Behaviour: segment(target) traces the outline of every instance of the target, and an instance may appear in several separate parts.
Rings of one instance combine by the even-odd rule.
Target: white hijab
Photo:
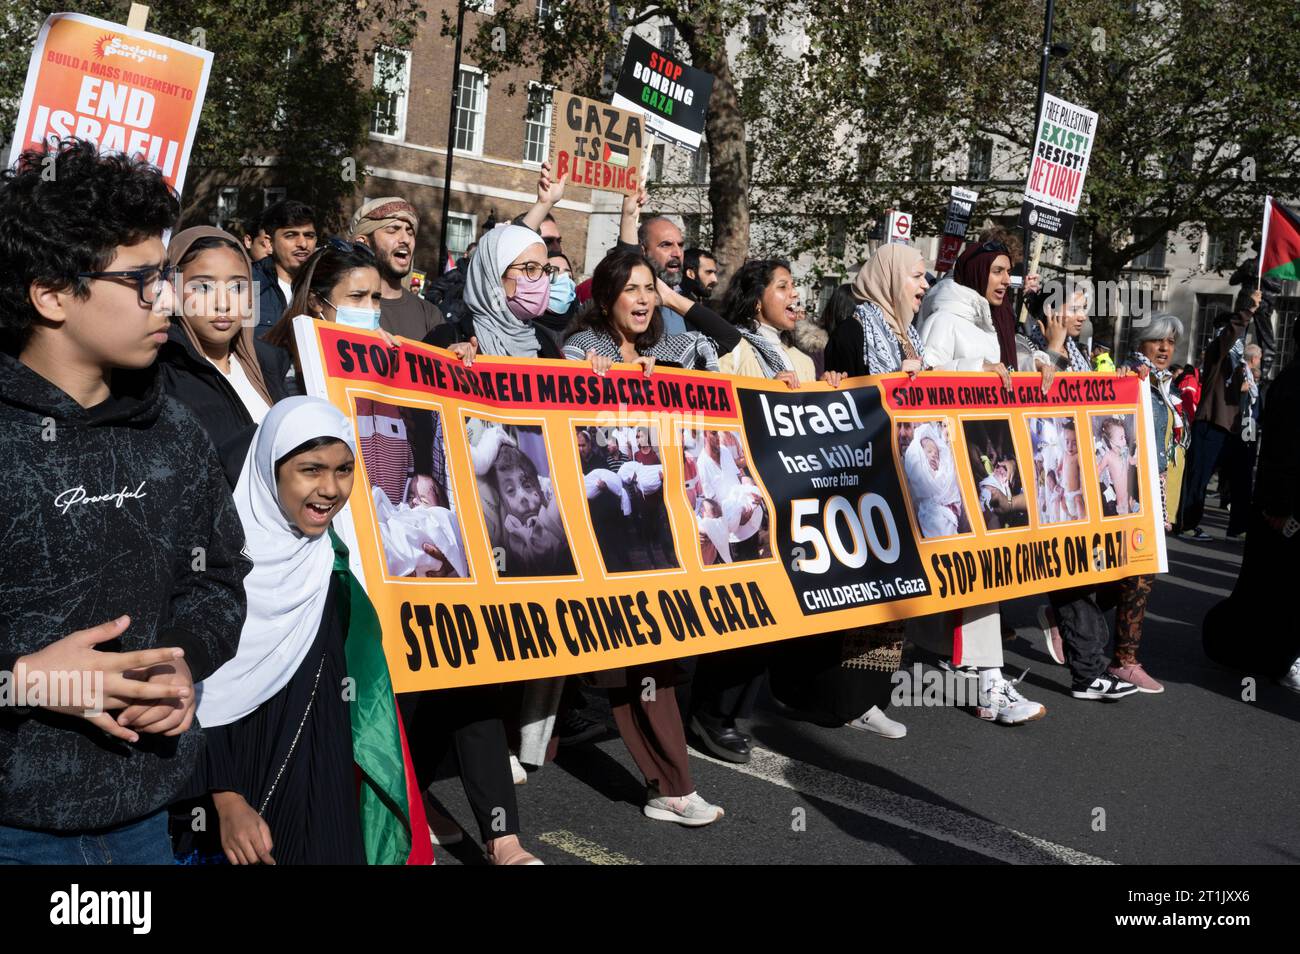
[[[503,273],[524,250],[535,244],[544,244],[542,237],[531,229],[512,224],[498,227],[486,233],[479,241],[471,258],[463,295],[466,306],[472,318],[480,352],[486,355],[505,357],[538,357],[539,347],[536,332],[531,323],[522,321],[510,311],[502,284]]]
[[[302,444],[317,437],[339,438],[355,453],[355,442],[350,420],[324,399],[298,396],[275,403],[258,428],[235,489],[234,498],[246,539],[245,553],[254,565],[245,581],[248,609],[236,655],[199,685],[197,713],[201,726],[211,727],[233,723],[249,714],[283,688],[298,670],[315,639],[325,607],[334,555],[328,532],[316,537],[305,536],[282,510],[277,491],[276,462]]]

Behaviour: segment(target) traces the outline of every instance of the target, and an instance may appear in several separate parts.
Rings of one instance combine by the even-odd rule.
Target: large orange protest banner
[[[11,165],[22,150],[39,148],[49,140],[73,136],[94,141],[102,151],[143,157],[162,171],[169,184],[181,192],[209,76],[212,54],[203,49],[106,21],[78,14],[60,13],[49,16],[39,32],[29,67],[10,158]]]
[[[359,461],[351,502],[336,523],[378,612],[396,691],[480,684],[585,672],[857,627],[1167,569],[1154,446],[1149,439],[1150,389],[1135,376],[1060,374],[1045,397],[1037,376],[1017,375],[1009,393],[989,373],[857,378],[836,389],[685,371],[618,366],[602,378],[581,362],[480,358],[469,369],[447,352],[409,341],[391,350],[375,335],[299,317],[294,325],[307,388],[345,410],[356,427]]]

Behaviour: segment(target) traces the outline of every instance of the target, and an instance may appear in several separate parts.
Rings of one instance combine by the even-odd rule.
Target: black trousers
[[[437,778],[458,772],[483,841],[518,833],[520,826],[505,729],[500,716],[499,692],[497,686],[476,686],[402,694],[399,699],[418,782],[422,791]],[[455,763],[449,759],[454,752]]]
[[[1225,455],[1231,493],[1231,506],[1227,534],[1233,536],[1245,532],[1249,524],[1253,493],[1254,473],[1258,441],[1242,441],[1240,434],[1234,434],[1228,440]]]
[[[1119,588],[1113,585],[1105,585],[1096,588],[1080,587],[1049,593],[1049,600],[1056,616],[1065,651],[1067,665],[1076,684],[1088,684],[1106,672],[1112,657],[1110,651],[1111,630],[1105,614],[1118,604]]]
[[[1196,529],[1202,520],[1207,489],[1221,455],[1225,443],[1230,435],[1227,431],[1206,421],[1196,421],[1193,426],[1192,438],[1188,453],[1179,513],[1175,522],[1178,532]]]

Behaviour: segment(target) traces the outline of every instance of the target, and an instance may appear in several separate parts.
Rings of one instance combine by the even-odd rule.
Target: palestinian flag
[[[1260,262],[1260,279],[1267,277],[1282,281],[1300,281],[1300,212],[1277,201],[1270,196],[1266,200]]]
[[[615,166],[624,168],[628,167],[630,158],[630,153],[627,148],[611,144],[607,142],[604,145],[604,153],[603,158],[605,163]]]

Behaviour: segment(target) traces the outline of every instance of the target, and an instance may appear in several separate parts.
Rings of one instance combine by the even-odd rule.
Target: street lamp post
[[[458,0],[458,6],[452,85],[444,166],[444,179],[440,230],[438,270],[434,275],[440,275],[445,271],[448,252],[448,235],[449,211],[457,108],[459,91],[459,79],[466,0]]]

